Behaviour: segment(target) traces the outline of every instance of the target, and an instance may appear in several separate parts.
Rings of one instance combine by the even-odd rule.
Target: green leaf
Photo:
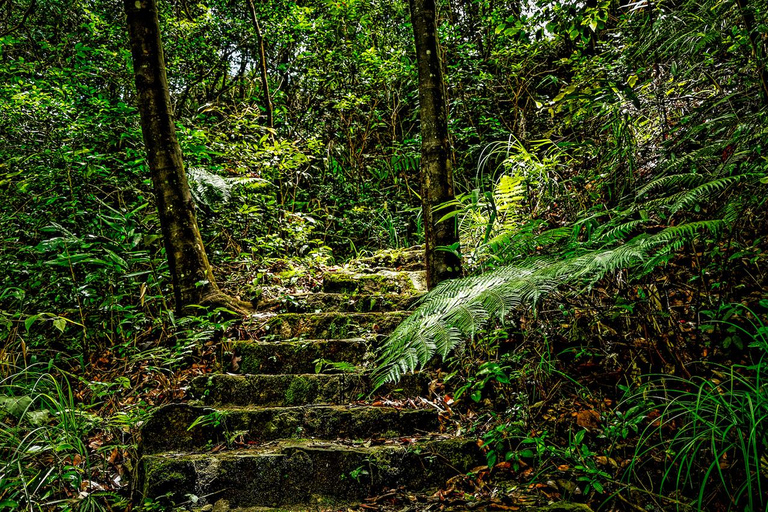
[[[24,323],[25,327],[27,333],[29,333],[31,327],[40,316],[41,315],[32,315],[26,319]]]
[[[57,317],[53,319],[53,323],[54,327],[63,333],[66,327],[66,320],[61,317]]]

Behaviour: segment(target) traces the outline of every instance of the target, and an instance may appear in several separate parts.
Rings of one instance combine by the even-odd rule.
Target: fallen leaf
[[[599,412],[592,410],[579,411],[581,412],[576,413],[576,421],[577,425],[586,428],[596,428],[599,426],[601,419]]]

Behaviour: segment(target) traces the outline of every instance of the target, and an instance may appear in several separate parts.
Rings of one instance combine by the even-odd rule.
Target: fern
[[[740,174],[735,176],[730,176],[712,180],[705,183],[685,193],[681,196],[671,205],[670,210],[672,215],[696,202],[704,200],[712,200],[715,193],[723,191],[730,185],[739,181],[743,178]]]
[[[672,254],[684,244],[706,233],[717,236],[726,224],[722,219],[687,223],[667,228],[653,235],[641,234],[623,244],[611,248],[587,250],[556,260],[542,258],[529,260],[517,265],[508,265],[477,276],[443,282],[421,299],[416,310],[389,337],[381,347],[374,376],[375,386],[396,381],[405,373],[420,369],[437,354],[444,358],[493,320],[504,322],[512,311],[522,307],[533,307],[542,300],[553,295],[566,284],[588,288],[604,277],[623,269],[637,269],[641,275],[667,261]],[[631,221],[608,231],[603,237],[611,239],[618,229],[630,230],[644,221]]]
[[[501,176],[495,189],[494,196],[496,209],[503,230],[509,231],[515,229],[518,225],[522,217],[520,207],[525,198],[525,194],[526,190],[524,177],[518,174],[513,176],[505,174]]]
[[[220,204],[229,202],[231,200],[235,187],[242,184],[248,184],[262,187],[269,186],[270,182],[261,178],[249,177],[224,177],[199,167],[188,167],[187,172],[192,195],[198,205],[203,205],[213,211],[217,210]]]
[[[637,193],[637,197],[642,197],[652,190],[661,189],[677,188],[681,186],[687,187],[692,186],[696,186],[706,179],[706,176],[696,173],[686,173],[682,174],[676,174],[663,176],[652,181],[640,189]]]

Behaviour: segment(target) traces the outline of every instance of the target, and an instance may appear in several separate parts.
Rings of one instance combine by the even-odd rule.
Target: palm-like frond
[[[270,182],[261,178],[251,177],[225,177],[211,172],[203,168],[189,166],[187,170],[191,193],[198,204],[203,205],[211,210],[216,210],[220,204],[229,202],[232,197],[234,189],[239,185],[249,184],[263,187],[270,186]]]
[[[375,385],[397,381],[404,373],[420,369],[437,354],[444,358],[483,328],[491,320],[505,321],[511,312],[520,308],[533,307],[543,299],[552,295],[566,283],[588,287],[605,276],[623,269],[637,269],[642,273],[665,261],[680,246],[704,233],[717,234],[726,224],[721,219],[688,223],[667,228],[653,235],[641,234],[623,244],[609,248],[583,251],[579,254],[557,260],[539,258],[516,265],[508,265],[477,276],[443,282],[421,299],[415,312],[401,324],[382,345],[374,378]]]

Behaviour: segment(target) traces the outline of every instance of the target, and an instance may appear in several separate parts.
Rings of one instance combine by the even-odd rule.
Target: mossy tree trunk
[[[176,136],[161,40],[156,0],[124,0],[141,120],[141,125],[158,211],[166,253],[173,282],[176,310],[182,314],[190,305],[224,306],[242,313],[247,311],[248,304],[227,296],[221,292],[216,283],[204,247],[197,223],[195,208],[183,164],[181,150]]]
[[[442,280],[461,276],[461,261],[458,255],[458,239],[454,219],[442,222],[436,221],[452,211],[450,207],[435,211],[437,207],[454,200],[454,195],[450,143],[448,133],[448,120],[445,88],[436,22],[435,0],[409,0],[417,58],[422,146],[421,151],[421,187],[423,220],[425,235],[427,278],[427,287],[431,289]],[[441,247],[451,247],[453,250],[437,250]]]

